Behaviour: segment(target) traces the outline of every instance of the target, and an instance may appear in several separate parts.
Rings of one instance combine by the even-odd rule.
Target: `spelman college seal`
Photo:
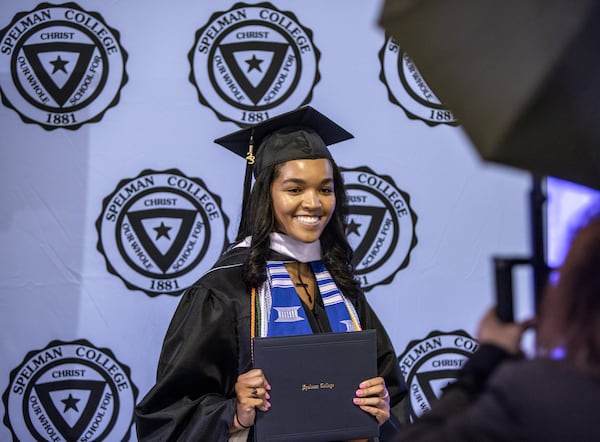
[[[119,101],[120,90],[127,80],[125,71],[126,53],[120,44],[118,32],[108,26],[99,14],[85,11],[73,3],[58,5],[42,3],[33,11],[16,15],[11,23],[0,32],[0,71],[11,73],[0,77],[0,88],[3,104],[15,110],[25,122],[38,124],[49,131],[58,128],[76,129],[85,123],[99,121],[107,109],[115,105]]]
[[[478,348],[478,343],[463,330],[446,333],[435,331],[431,332],[425,339],[412,341],[408,345],[405,350],[398,358],[400,368],[410,391],[410,403],[409,408],[412,421],[413,420],[430,410],[432,404],[441,396],[443,388],[456,379],[459,371],[465,363]]]
[[[409,195],[398,188],[390,177],[378,175],[366,166],[353,169],[341,168],[348,197],[348,224],[346,228],[346,236],[354,251],[353,262],[356,274],[364,290],[368,291],[377,285],[390,283],[397,272],[408,265],[411,251],[418,242],[415,231],[417,216],[411,207]]]
[[[228,11],[215,13],[206,25],[197,31],[194,45],[189,54],[191,66],[190,80],[197,90],[200,102],[212,109],[221,120],[234,122],[241,126],[255,124],[281,113],[295,109],[310,101],[313,88],[319,79],[318,64],[320,53],[313,43],[311,31],[300,24],[293,13],[280,11],[268,2],[252,5],[237,3]]]
[[[454,126],[459,124],[452,112],[437,97],[428,85],[415,64],[405,51],[397,44],[393,38],[388,37],[379,53],[379,57],[381,65],[380,79],[387,87],[389,100],[403,109],[409,118],[421,120],[430,126],[444,124]]]
[[[137,178],[121,180],[113,193],[104,199],[102,212],[96,223],[99,236],[98,249],[105,257],[108,270],[122,279],[128,288],[140,290],[151,296],[162,294],[177,295],[190,286],[217,260],[227,243],[227,234],[228,219],[221,210],[221,199],[208,191],[200,179],[187,177],[177,169],[162,171],[145,170]]]
[[[128,440],[133,420],[133,413],[138,391],[131,379],[129,367],[119,362],[110,350],[95,347],[85,339],[72,342],[53,341],[45,349],[33,351],[27,354],[22,364],[11,372],[9,385],[3,396],[5,411],[4,422],[12,432],[14,441],[54,441],[81,442],[107,440],[115,441]]]

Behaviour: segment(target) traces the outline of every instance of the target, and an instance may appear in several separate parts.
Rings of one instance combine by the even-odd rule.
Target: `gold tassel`
[[[249,148],[245,158],[247,160],[248,164],[253,165],[255,161],[255,157],[253,153],[254,148],[253,139],[253,132],[251,133],[249,144]]]

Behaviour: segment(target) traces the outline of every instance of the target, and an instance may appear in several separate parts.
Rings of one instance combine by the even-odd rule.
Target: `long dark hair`
[[[558,348],[564,350],[564,357],[572,362],[582,371],[600,376],[600,206],[595,206],[586,217],[584,225],[576,231],[563,264],[560,268],[558,280],[555,284],[549,284],[545,293],[538,330],[538,346],[548,349]]]
[[[278,176],[281,164],[265,167],[256,178],[245,211],[246,216],[241,220],[236,241],[240,241],[249,236],[252,237],[249,253],[244,265],[243,277],[246,284],[249,288],[258,288],[266,279],[266,263],[270,245],[270,234],[276,230],[275,218],[270,189],[273,182]],[[342,175],[336,163],[331,161],[333,173],[334,192],[336,199],[336,205],[330,220],[320,237],[323,261],[342,293],[348,297],[356,297],[360,291],[359,283],[355,277],[352,262],[353,251],[347,240],[345,232],[347,213],[347,199]]]

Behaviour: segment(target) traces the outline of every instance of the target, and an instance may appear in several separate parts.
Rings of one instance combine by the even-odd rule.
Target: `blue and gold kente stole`
[[[258,291],[258,312],[257,316],[259,336],[280,336],[306,334],[311,334],[312,330],[309,323],[303,306],[283,262],[267,262],[267,280]],[[361,329],[357,314],[351,302],[340,292],[323,262],[319,260],[310,262],[311,267],[315,276],[327,315],[333,332],[341,332],[356,331]]]

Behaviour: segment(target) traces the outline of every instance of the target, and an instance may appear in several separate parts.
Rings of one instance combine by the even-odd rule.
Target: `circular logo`
[[[448,333],[433,331],[424,339],[410,342],[405,350],[398,358],[399,365],[410,392],[410,404],[409,409],[412,421],[413,420],[430,410],[431,406],[442,394],[442,389],[452,382],[456,380],[458,373],[464,364],[478,348],[478,343],[464,331],[456,331]]]
[[[455,126],[459,124],[452,112],[436,97],[419,72],[416,66],[404,50],[390,37],[386,41],[379,53],[381,68],[380,79],[385,84],[388,91],[388,96],[391,102],[402,107],[409,118],[421,120],[431,126],[442,124]]]
[[[121,89],[127,80],[125,69],[127,54],[120,45],[118,32],[108,26],[99,14],[82,10],[78,5],[71,3],[57,6],[43,3],[31,12],[17,14],[10,25],[0,31],[0,69],[11,74],[0,76],[0,88],[3,103],[17,112],[25,122],[38,124],[49,131],[58,128],[76,129],[86,123],[99,121],[107,109],[117,104]]]
[[[104,199],[102,212],[96,223],[99,236],[98,249],[105,257],[108,270],[121,278],[130,289],[139,289],[151,296],[162,294],[177,295],[190,286],[217,260],[227,243],[227,233],[228,219],[222,211],[220,198],[208,191],[200,179],[186,177],[178,170],[172,169],[162,172],[145,170],[136,178],[122,180],[113,193]]]
[[[4,423],[10,428],[14,440],[65,441],[128,440],[133,420],[133,413],[138,391],[131,381],[129,368],[118,361],[110,350],[95,347],[84,339],[72,342],[53,341],[45,349],[29,352],[22,364],[11,372],[9,385],[3,396],[5,411]]]
[[[377,285],[390,283],[397,272],[408,265],[410,253],[417,243],[415,230],[417,218],[409,203],[409,195],[398,188],[390,177],[377,175],[367,167],[353,169],[341,168],[348,197],[349,209],[348,224],[346,230],[347,237],[354,251],[353,262],[356,274],[365,292]]]
[[[197,31],[194,45],[189,54],[191,69],[190,80],[197,89],[200,102],[212,109],[221,120],[234,122],[240,126],[255,124],[281,113],[297,108],[311,100],[313,88],[319,79],[318,64],[320,53],[312,41],[312,32],[300,24],[292,12],[281,12],[268,2],[251,5],[238,3],[228,11],[215,13],[204,27]]]

